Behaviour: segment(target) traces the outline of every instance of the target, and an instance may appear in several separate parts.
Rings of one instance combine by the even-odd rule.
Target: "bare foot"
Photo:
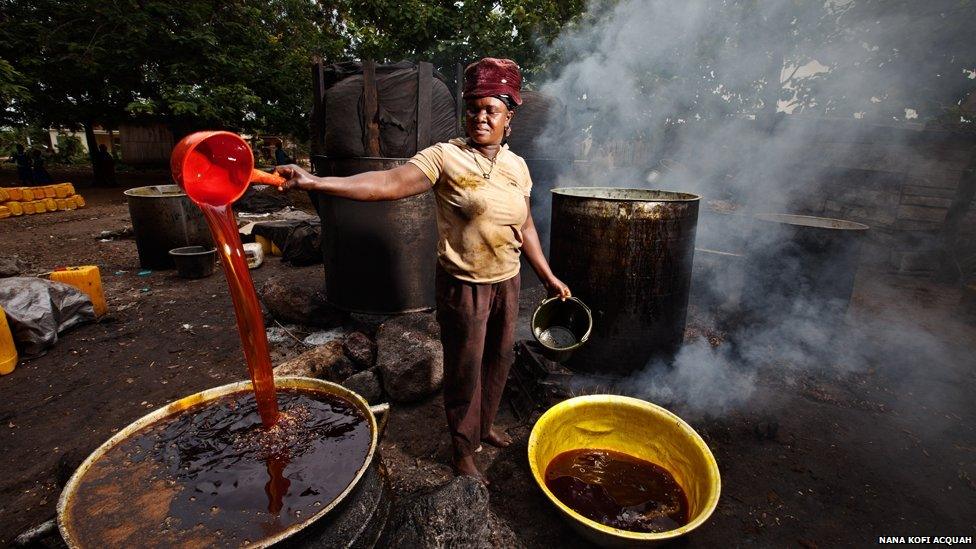
[[[512,439],[505,433],[494,428],[491,428],[486,436],[482,437],[482,441],[499,448],[505,448],[511,445]]]
[[[472,456],[466,456],[454,460],[454,467],[457,475],[463,475],[472,476],[486,485],[490,484],[477,467]]]

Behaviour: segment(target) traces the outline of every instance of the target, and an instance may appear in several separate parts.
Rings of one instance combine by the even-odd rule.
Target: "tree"
[[[486,55],[510,57],[521,63],[530,78],[544,63],[545,49],[565,24],[582,14],[586,0],[404,0],[314,2],[310,0],[185,0],[178,2],[159,0],[0,0],[0,60],[10,60],[10,66],[0,63],[0,98],[5,122],[85,128],[93,152],[95,123],[112,128],[127,120],[149,117],[168,124],[178,135],[198,128],[224,128],[239,131],[268,131],[306,138],[310,106],[309,63],[316,55],[332,62],[367,57],[383,60],[430,60],[451,75],[455,63]]]
[[[531,85],[533,78],[541,75],[550,59],[549,53],[552,43],[565,26],[580,18],[588,3],[584,0],[462,0],[377,0],[370,2],[345,0],[336,4],[336,11],[347,29],[351,56],[355,58],[372,58],[382,61],[396,61],[401,59],[430,61],[445,74],[453,74],[457,62],[467,63],[486,56],[511,58],[520,64],[527,82]]]
[[[308,63],[313,55],[339,56],[348,45],[333,26],[337,21],[315,3],[299,0],[244,0],[239,2],[122,0],[116,2],[51,0],[0,0],[2,13],[19,15],[0,20],[0,58],[8,59],[25,84],[13,109],[4,113],[7,123],[24,120],[44,125],[85,126],[90,150],[95,151],[92,128],[96,122],[111,128],[124,121],[149,116],[170,125],[177,134],[200,128],[225,128],[240,131],[260,129],[303,136],[307,133],[306,113],[309,109]]]

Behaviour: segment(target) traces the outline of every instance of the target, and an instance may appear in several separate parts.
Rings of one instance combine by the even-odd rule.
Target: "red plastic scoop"
[[[223,131],[206,131],[191,134],[182,139],[174,148],[171,157],[171,170],[174,179],[194,202],[216,206],[230,204],[242,196],[251,182],[281,186],[286,180],[277,175],[254,169],[252,150],[244,139],[234,133]]]
[[[201,210],[213,234],[227,280],[234,307],[243,348],[263,424],[270,429],[279,417],[272,369],[261,309],[250,275],[235,216],[231,204],[242,196],[251,180],[280,184],[284,182],[284,178],[254,170],[252,151],[246,142],[238,135],[223,131],[191,133],[177,144],[171,155],[171,170],[174,179]]]

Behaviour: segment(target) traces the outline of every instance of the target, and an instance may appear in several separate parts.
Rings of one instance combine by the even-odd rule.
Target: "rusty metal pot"
[[[323,224],[322,246],[327,301],[336,307],[351,312],[378,314],[406,313],[432,309],[435,305],[434,283],[437,260],[436,251],[437,239],[436,214],[433,192],[429,192],[398,200],[374,202],[355,201],[319,193],[310,193]],[[392,169],[406,162],[406,158],[358,158],[338,159],[316,156],[313,161],[317,175],[343,177],[370,171]]]
[[[654,190],[594,187],[590,188],[559,188],[553,190],[550,247],[553,270],[593,312],[593,332],[588,345],[576,351],[567,364],[571,369],[595,374],[622,376],[643,368],[651,359],[670,359],[682,343],[689,295],[700,197],[694,194]]]
[[[870,227],[860,223],[845,220],[790,214],[765,213],[754,215],[753,231],[747,244],[746,285],[743,295],[743,303],[746,309],[755,312],[774,310],[780,313],[788,312],[799,304],[802,309],[815,308],[818,314],[826,313],[830,316],[845,313],[852,297],[863,241]]]
[[[355,491],[363,478],[378,474],[374,462],[379,437],[385,428],[388,417],[389,406],[385,404],[370,406],[360,395],[339,385],[318,379],[299,377],[279,377],[274,380],[278,388],[301,389],[307,391],[337,396],[354,405],[369,424],[371,435],[368,451],[361,466],[340,494],[308,518],[264,539],[252,541],[248,547],[265,547],[287,540],[289,544],[317,547],[316,536],[324,530],[340,528],[343,535],[363,534],[375,541],[380,532],[365,532],[365,527],[374,525],[325,524],[323,520],[335,511],[351,493]],[[243,381],[206,390],[180,399],[158,409],[128,425],[96,449],[76,470],[62,492],[57,505],[57,523],[63,539],[70,548],[81,547],[68,516],[82,480],[96,462],[117,445],[146,428],[192,407],[219,399],[225,396],[252,390],[251,381]],[[375,414],[382,414],[382,419],[378,422]],[[385,513],[382,518],[385,525]]]
[[[205,220],[199,209],[194,206],[187,195],[176,185],[153,185],[129,189],[124,192],[127,201],[141,267],[147,269],[170,269],[174,267],[174,261],[168,250],[180,247],[198,245],[213,248],[213,240]]]

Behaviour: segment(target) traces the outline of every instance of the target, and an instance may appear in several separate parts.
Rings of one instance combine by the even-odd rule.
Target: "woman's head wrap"
[[[463,96],[465,100],[489,97],[507,96],[516,105],[522,105],[522,100],[520,94],[522,79],[520,69],[514,61],[506,59],[484,58],[467,66],[464,72],[464,79]],[[504,98],[501,99],[507,103]]]

